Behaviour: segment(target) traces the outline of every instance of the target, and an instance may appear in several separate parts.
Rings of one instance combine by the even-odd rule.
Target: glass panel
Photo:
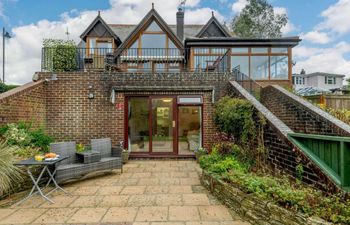
[[[272,56],[270,57],[270,61],[271,67],[270,65],[271,79],[289,80],[288,79],[288,56]]]
[[[193,152],[201,146],[201,106],[179,106],[179,131],[178,145],[179,147],[179,155],[191,155],[195,153]]]
[[[142,48],[165,48],[166,46],[166,35],[164,34],[143,34],[141,37]]]
[[[248,53],[249,51],[249,49],[247,48],[232,48],[231,51],[233,54],[236,53]]]
[[[166,64],[162,63],[157,63],[153,64],[155,65],[155,71],[157,71],[164,72],[166,68]]]
[[[268,48],[251,48],[251,52],[254,53],[268,53]]]
[[[155,21],[153,21],[146,30],[146,32],[149,31],[153,32],[155,31],[158,32],[163,30],[159,27],[159,26]]]
[[[202,98],[200,97],[179,97],[178,100],[178,104],[201,104],[202,102]]]
[[[107,53],[111,53],[112,51],[112,42],[106,41],[97,41],[97,47],[100,55],[105,55]]]
[[[195,48],[194,51],[195,54],[209,54],[209,48]]]
[[[209,70],[210,68],[214,63],[220,56],[194,56],[194,68],[197,69]]]
[[[232,70],[236,70],[248,76],[249,78],[249,57],[247,56],[231,56],[231,64]]]
[[[288,48],[271,48],[271,53],[284,53],[284,54],[288,53]]]
[[[251,78],[255,80],[269,79],[268,78],[268,73],[269,61],[269,57],[267,56],[252,56],[251,59]]]
[[[219,54],[224,55],[228,49],[224,48],[212,48],[211,50],[211,54]]]
[[[89,38],[89,42],[90,54],[94,54],[94,51],[96,47],[96,38]]]
[[[173,152],[173,98],[160,98],[158,99],[152,99],[152,152]]]
[[[169,46],[169,48],[177,48],[175,44],[168,38]]]
[[[129,148],[128,149],[132,152],[149,152],[149,117],[148,98],[131,98],[128,103],[128,144]]]

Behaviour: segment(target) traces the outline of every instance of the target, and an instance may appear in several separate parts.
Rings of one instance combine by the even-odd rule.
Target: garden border
[[[280,225],[284,224],[289,225],[330,225],[334,223],[327,222],[320,218],[316,217],[307,217],[303,214],[287,210],[271,202],[264,200],[262,200],[251,194],[246,194],[238,188],[225,182],[206,171],[203,170],[200,180],[202,185],[206,188],[225,205],[234,211],[245,220],[253,224],[264,225]]]

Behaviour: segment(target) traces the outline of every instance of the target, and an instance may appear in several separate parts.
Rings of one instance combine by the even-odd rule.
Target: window
[[[288,48],[271,48],[271,53],[280,53],[287,54],[288,52]]]
[[[305,85],[305,78],[303,77],[293,77],[292,82],[293,80],[293,85]]]
[[[146,30],[146,32],[162,32],[162,31],[158,24],[154,21],[153,21]]]
[[[202,104],[202,97],[200,96],[179,96],[178,99],[178,104]]]
[[[288,56],[271,56],[270,59],[270,77],[271,79],[284,80],[288,80]]]
[[[232,54],[239,53],[237,54],[244,53],[248,53],[249,52],[249,48],[232,48],[231,51]]]
[[[251,53],[266,53],[267,55],[268,51],[268,48],[251,48]]]
[[[269,57],[267,56],[252,56],[251,59],[251,67],[250,65],[251,78],[255,80],[264,80],[269,78],[269,70],[268,72],[269,64]]]
[[[231,70],[235,70],[240,72],[244,74],[249,77],[249,56],[231,56]]]
[[[326,76],[325,79],[325,84],[329,84],[333,85],[336,84],[336,77],[332,76]]]

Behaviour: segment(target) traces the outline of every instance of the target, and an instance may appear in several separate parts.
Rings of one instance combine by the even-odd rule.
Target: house
[[[42,73],[37,76],[50,80],[47,90],[47,130],[58,140],[74,139],[86,143],[91,137],[110,136],[115,144],[121,140],[134,157],[160,157],[164,156],[181,157],[193,157],[194,150],[202,146],[208,147],[214,142],[215,128],[212,115],[214,102],[226,93],[226,89],[229,80],[255,80],[262,85],[277,84],[291,86],[292,74],[292,48],[300,42],[299,37],[292,37],[268,39],[246,39],[234,37],[216,18],[214,13],[205,25],[184,24],[185,10],[180,6],[176,15],[176,25],[167,24],[153,6],[138,24],[107,24],[99,13],[81,35],[81,42],[76,50],[78,59],[74,58],[74,68],[70,68],[67,73],[44,73],[50,70],[51,61],[50,49],[43,49]],[[74,114],[71,110],[71,106],[75,108]]]
[[[297,90],[303,88],[307,88],[311,87],[315,89],[319,90],[319,92],[324,92],[331,91],[342,88],[345,75],[328,73],[320,72],[316,72],[308,74],[307,75],[303,69],[302,73],[298,74],[293,74],[292,76],[293,88]]]

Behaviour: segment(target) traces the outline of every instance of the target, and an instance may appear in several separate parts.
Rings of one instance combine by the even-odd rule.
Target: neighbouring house
[[[304,70],[299,74],[293,74],[292,76],[293,88],[296,90],[308,88],[321,92],[324,92],[337,90],[342,88],[345,75],[320,72],[316,72],[308,74],[306,74]]]

